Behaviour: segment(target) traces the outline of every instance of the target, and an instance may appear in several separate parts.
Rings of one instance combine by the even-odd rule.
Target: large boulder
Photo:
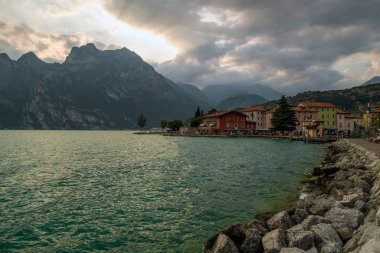
[[[379,226],[380,226],[380,208],[379,208],[376,214],[375,221],[376,225]]]
[[[278,228],[268,233],[262,238],[262,242],[264,250],[264,252],[269,253],[279,253],[282,248],[287,246],[286,237],[286,231],[282,229]]]
[[[276,214],[271,218],[267,221],[267,223],[269,230],[273,230],[279,228],[286,230],[292,226],[292,222],[290,217],[288,213],[286,211],[282,211],[282,212]]]
[[[246,234],[245,240],[243,242],[240,248],[240,252],[245,253],[261,253],[263,250],[262,241],[263,231],[259,230],[261,229],[255,226],[250,227],[252,228],[247,229]]]
[[[358,245],[362,245],[366,243],[370,240],[376,238],[380,238],[380,227],[372,224],[370,225],[368,225],[364,230],[361,236],[359,242],[358,240]]]
[[[288,232],[287,233],[288,247],[294,247],[299,248],[305,250],[307,250],[313,247],[314,247],[314,236],[312,232],[310,231],[306,231],[302,228],[296,226],[286,231]]]
[[[338,252],[342,252],[342,246],[343,244],[338,234],[337,233],[330,224],[326,224],[322,223],[318,224],[311,227],[311,231],[314,233],[314,237],[317,248],[321,252],[335,252],[336,249]]]
[[[220,233],[216,234],[206,241],[203,246],[203,250],[207,252],[211,250],[216,241],[220,234],[222,233],[228,236],[239,248],[245,238],[245,231],[246,227],[245,226],[240,224],[236,224],[226,228],[220,232]]]
[[[291,248],[282,248],[280,252],[281,253],[305,253],[307,252],[303,250],[298,248],[293,247]]]
[[[332,221],[326,218],[321,216],[311,215],[310,215],[300,224],[304,230],[310,230],[311,226],[316,225],[322,223],[328,224],[332,223]]]
[[[345,209],[337,207],[335,207],[329,211],[325,214],[325,218],[326,218],[337,223],[341,223],[345,224],[351,228],[354,229],[358,228],[364,221],[364,216],[362,212],[358,210],[354,209]]]
[[[312,214],[322,216],[328,211],[334,207],[339,206],[337,207],[342,207],[342,206],[339,202],[335,201],[335,199],[330,196],[326,195],[322,195],[314,200],[314,205],[309,208],[309,212]]]
[[[369,240],[366,244],[362,246],[360,252],[358,253],[379,253],[380,251],[380,235],[379,237]]]
[[[344,223],[331,223],[332,227],[333,227],[340,237],[342,241],[346,241],[352,237],[353,233],[354,232],[352,228],[351,228],[347,225]]]
[[[211,253],[239,253],[238,249],[234,243],[228,236],[221,233],[217,238],[214,245],[211,250]]]
[[[293,211],[295,212],[291,215],[291,219],[295,225],[296,224],[301,223],[305,218],[309,216],[309,214],[307,210],[305,209],[301,209],[297,208]]]

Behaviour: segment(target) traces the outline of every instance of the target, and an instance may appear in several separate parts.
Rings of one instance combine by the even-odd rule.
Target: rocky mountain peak
[[[89,44],[79,47],[74,47],[72,48],[70,53],[66,58],[65,63],[78,64],[85,64],[93,62],[96,58],[100,55],[101,51],[97,49],[93,43],[89,43]]]
[[[10,62],[11,60],[7,54],[5,53],[0,53],[0,61],[3,62]]]
[[[45,63],[37,57],[33,52],[28,52],[20,57],[17,61],[17,63],[25,64],[30,65]]]

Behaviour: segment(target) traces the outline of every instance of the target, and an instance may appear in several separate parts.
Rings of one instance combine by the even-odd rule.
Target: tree
[[[191,118],[190,127],[197,127],[202,123],[203,117],[201,116],[197,117],[196,117],[192,119]]]
[[[183,124],[181,120],[172,120],[174,121],[169,121],[168,124],[168,128],[169,128],[173,131],[178,131],[180,128],[181,126],[182,128]]]
[[[146,123],[146,119],[144,115],[142,114],[138,117],[137,122],[138,125],[141,129],[145,127]]]
[[[164,129],[167,127],[168,123],[168,121],[166,120],[161,120],[161,128]]]
[[[201,114],[199,106],[198,106],[194,116],[193,118],[196,118],[201,116]]]
[[[272,125],[272,130],[277,131],[281,131],[283,135],[285,131],[292,131],[296,129],[296,123],[297,121],[296,116],[294,111],[289,104],[285,96],[282,96],[279,102],[278,108],[274,111],[273,116],[271,121]]]

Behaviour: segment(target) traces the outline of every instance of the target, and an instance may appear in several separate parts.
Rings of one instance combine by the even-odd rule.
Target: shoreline
[[[256,215],[255,219],[245,224],[238,224],[230,226],[213,236],[203,244],[203,252],[212,253],[237,252],[250,253],[266,252],[295,253],[316,253],[320,252],[327,253],[343,252],[366,253],[380,251],[380,200],[380,157],[352,141],[346,139],[327,145],[328,151],[322,164],[314,169],[306,184],[307,195],[293,204],[287,210],[274,214],[262,214]]]

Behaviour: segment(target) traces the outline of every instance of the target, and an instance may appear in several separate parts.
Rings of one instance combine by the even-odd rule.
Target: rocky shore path
[[[319,167],[314,168],[312,174],[309,179],[307,196],[303,199],[298,201],[286,210],[275,214],[265,214],[257,215],[255,219],[245,224],[235,224],[214,235],[204,244],[203,251],[209,253],[380,253],[380,145],[363,141],[359,139],[352,139],[335,142],[326,146],[327,152],[325,159]]]
[[[379,159],[380,159],[380,144],[369,142],[365,140],[361,139],[346,139],[346,141],[347,141],[354,144],[361,146],[366,149],[376,154]]]

